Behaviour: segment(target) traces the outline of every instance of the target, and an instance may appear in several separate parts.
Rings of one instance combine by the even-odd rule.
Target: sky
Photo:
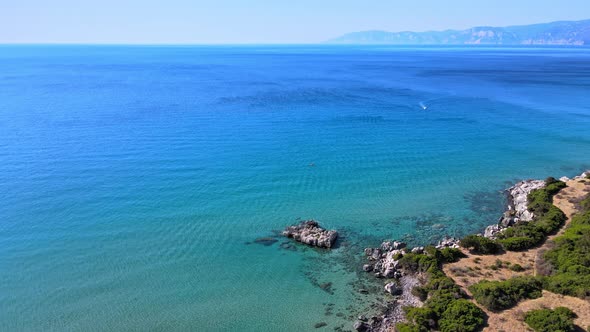
[[[0,0],[0,43],[55,43],[174,44],[311,43],[321,42],[349,32],[371,30],[401,31],[405,30],[418,31],[468,28],[474,26],[499,26],[547,22],[559,20],[573,20],[590,19],[590,0],[363,0],[198,0]]]

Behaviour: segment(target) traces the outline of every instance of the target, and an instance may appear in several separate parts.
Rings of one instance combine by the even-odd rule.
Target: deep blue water
[[[350,319],[382,300],[383,295],[360,295],[359,288],[381,289],[381,284],[358,273],[362,248],[386,238],[409,240],[413,245],[435,241],[445,234],[458,235],[477,231],[496,220],[503,208],[502,189],[518,179],[573,175],[590,166],[590,48],[427,48],[310,46],[184,47],[62,46],[0,46],[0,331],[179,330],[222,331],[307,331],[317,322],[328,322],[327,331],[339,326],[350,328]],[[269,247],[251,241],[268,236],[299,219],[314,218],[344,234],[338,248],[328,252],[296,246],[296,251],[280,248],[283,239]],[[318,286],[331,281],[328,291]]]

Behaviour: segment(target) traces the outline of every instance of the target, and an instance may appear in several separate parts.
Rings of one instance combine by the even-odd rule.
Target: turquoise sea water
[[[184,47],[60,46],[0,46],[0,331],[184,330],[205,331],[308,331],[319,321],[329,324],[320,330],[351,329],[351,319],[382,300],[381,283],[359,273],[362,248],[389,238],[420,244],[436,241],[445,234],[457,236],[480,230],[497,219],[503,208],[502,190],[517,179],[573,175],[590,166],[590,48],[411,48],[310,46]],[[340,230],[343,236],[337,248],[329,252],[295,246],[295,250],[281,247],[284,239],[268,246],[253,242],[257,238],[275,235],[283,226],[311,217],[327,227]],[[373,290],[379,295],[358,293],[361,288]]]

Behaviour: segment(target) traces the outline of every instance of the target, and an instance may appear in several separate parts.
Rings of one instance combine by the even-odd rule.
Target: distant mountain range
[[[340,44],[381,44],[414,45],[436,45],[440,44],[457,45],[479,44],[488,45],[590,45],[590,19],[579,21],[562,21],[539,24],[502,27],[475,27],[464,30],[454,30],[419,32],[404,31],[400,32],[374,31],[366,31],[349,33],[337,38],[327,41],[327,43]]]

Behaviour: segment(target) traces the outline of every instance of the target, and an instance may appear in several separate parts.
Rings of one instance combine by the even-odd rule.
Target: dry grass
[[[574,319],[575,324],[583,328],[590,326],[590,302],[578,298],[560,295],[543,290],[543,296],[537,299],[522,301],[516,307],[497,313],[493,313],[485,312],[489,315],[488,326],[483,331],[525,331],[530,330],[524,322],[524,313],[532,310],[544,308],[567,307],[577,314],[578,318]]]

